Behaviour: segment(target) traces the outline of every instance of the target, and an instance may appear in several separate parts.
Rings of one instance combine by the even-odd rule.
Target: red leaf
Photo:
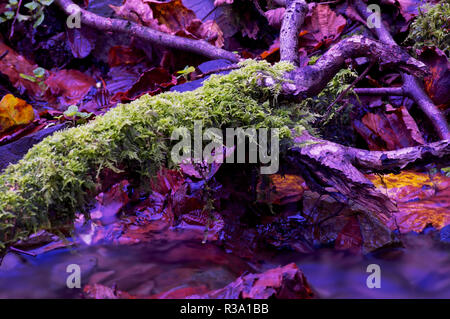
[[[45,82],[49,88],[46,93],[49,103],[56,104],[59,109],[65,109],[65,107],[74,104],[76,104],[81,101],[95,83],[94,79],[87,75],[77,70],[61,70],[51,75]]]
[[[425,78],[425,89],[435,104],[439,105],[441,109],[446,109],[450,104],[450,62],[444,52],[436,48],[424,47],[419,53],[419,59],[426,64],[431,72],[431,75]]]

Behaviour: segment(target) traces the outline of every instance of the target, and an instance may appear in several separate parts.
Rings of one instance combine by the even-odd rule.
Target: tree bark
[[[214,46],[203,40],[197,40],[176,36],[149,28],[126,20],[106,18],[80,8],[81,20],[82,24],[89,26],[101,31],[125,33],[131,36],[137,37],[143,40],[169,48],[179,50],[195,53],[213,59],[225,59],[234,62],[240,61],[238,55]],[[78,12],[77,7],[71,0],[55,0],[55,3],[68,15],[76,14]]]

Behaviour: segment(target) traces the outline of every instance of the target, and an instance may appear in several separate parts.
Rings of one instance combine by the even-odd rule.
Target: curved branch
[[[441,139],[450,139],[450,128],[444,116],[434,104],[427,94],[424,91],[422,83],[414,76],[402,72],[401,74],[403,79],[403,88],[409,97],[411,97],[430,120]],[[371,28],[370,30],[374,32],[380,41],[390,46],[400,48],[382,22],[380,28]],[[355,8],[361,17],[368,19],[371,12],[367,12],[367,5],[360,0],[353,0]]]
[[[303,0],[287,0],[286,10],[284,15],[280,32],[280,59],[283,61],[287,61],[293,63],[295,66],[299,66],[298,41],[298,33],[308,11],[308,7],[307,3]]]
[[[236,54],[216,47],[203,40],[194,40],[165,33],[146,27],[137,24],[126,20],[106,18],[77,7],[71,0],[55,0],[55,2],[65,13],[69,15],[81,13],[81,22],[86,25],[106,32],[116,32],[125,33],[131,36],[134,36],[149,42],[173,49],[191,52],[213,59],[225,59],[234,62],[238,62],[239,58]]]
[[[413,74],[422,76],[428,72],[425,64],[417,60],[412,58],[404,51],[400,48],[387,45],[375,40],[370,39],[363,36],[355,36],[342,40],[333,46],[324,54],[318,59],[314,65],[298,68],[287,75],[294,83],[285,85],[284,89],[285,95],[293,95],[299,98],[303,98],[316,95],[321,92],[338,71],[345,66],[345,60],[349,58],[366,57],[373,61],[377,62],[382,68],[393,67],[400,68]]]

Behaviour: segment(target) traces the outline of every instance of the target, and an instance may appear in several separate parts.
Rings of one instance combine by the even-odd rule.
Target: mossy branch
[[[266,62],[256,62],[252,60],[241,63],[242,68],[224,76],[213,75],[197,90],[183,93],[169,92],[153,97],[146,95],[131,103],[118,106],[88,124],[58,132],[33,147],[19,163],[8,166],[0,177],[0,246],[4,246],[26,236],[40,228],[50,228],[59,226],[72,221],[76,212],[85,212],[101,181],[97,179],[103,169],[119,171],[119,167],[128,173],[138,175],[141,179],[151,178],[162,166],[171,166],[169,155],[172,142],[169,137],[176,128],[184,127],[193,132],[195,120],[202,120],[204,126],[219,128],[231,127],[280,128],[281,139],[289,137],[291,128],[298,124],[284,108],[290,106],[276,101],[280,92],[284,73],[294,68],[288,63],[280,63],[272,67]],[[277,80],[278,85],[270,87],[259,87],[258,82],[263,75]]]

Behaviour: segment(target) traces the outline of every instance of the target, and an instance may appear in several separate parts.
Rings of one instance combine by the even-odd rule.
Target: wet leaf
[[[130,200],[128,196],[128,192],[129,182],[125,180],[111,187],[107,192],[101,193],[96,197],[97,201],[96,206],[90,213],[91,218],[94,219],[101,220],[103,225],[110,224],[117,220],[118,214],[121,210]]]
[[[158,25],[158,21],[154,17],[153,12],[148,4],[141,0],[124,0],[123,6],[117,6],[109,5],[114,11],[117,15],[123,18],[155,29],[159,29]]]
[[[99,284],[94,284],[92,285],[86,285],[83,289],[83,295],[85,298],[92,299],[133,299],[137,298],[125,292]]]
[[[213,45],[217,47],[222,47],[224,44],[224,35],[221,29],[217,23],[212,20],[207,20],[205,23],[198,19],[193,19],[186,29],[190,34],[194,35],[194,39],[203,39]],[[183,34],[177,33],[178,36]],[[187,34],[186,37],[190,37]]]
[[[394,219],[392,219],[389,226],[393,229],[399,228],[400,232],[407,232],[411,231],[420,232],[429,224],[438,229],[450,224],[450,177],[439,173],[430,177],[428,173],[409,171],[405,171],[397,175],[389,174],[381,177],[373,175],[368,176],[374,185],[396,202],[398,207],[399,211],[394,213]]]
[[[405,18],[404,19],[408,22],[418,15],[418,8],[423,4],[423,0],[395,0],[396,3],[400,10],[401,15]]]
[[[145,94],[155,95],[172,86],[177,83],[176,77],[169,74],[167,70],[158,66],[157,68],[152,68],[146,71],[140,75],[138,79],[134,82],[130,88],[125,91],[120,92],[116,92],[112,98],[112,100],[117,101],[130,101],[135,99]],[[127,82],[131,82],[126,79],[124,80]]]
[[[215,0],[214,2],[214,6],[216,6],[216,7],[228,4],[228,5],[233,3],[235,1],[233,0]]]
[[[356,130],[365,140],[371,150],[395,150],[401,148],[424,144],[425,142],[414,120],[404,106],[395,109],[388,105],[386,107],[387,112],[368,113],[364,115],[361,121],[355,121],[354,126]]]
[[[280,60],[280,43],[278,37],[272,44],[269,48],[269,49],[261,53],[260,57],[263,59],[267,60],[267,61],[272,63],[276,62]]]
[[[26,124],[30,123],[34,118],[34,111],[31,105],[30,105],[25,101],[15,97],[11,94],[6,94],[0,102],[0,133],[5,131],[15,126]]]

